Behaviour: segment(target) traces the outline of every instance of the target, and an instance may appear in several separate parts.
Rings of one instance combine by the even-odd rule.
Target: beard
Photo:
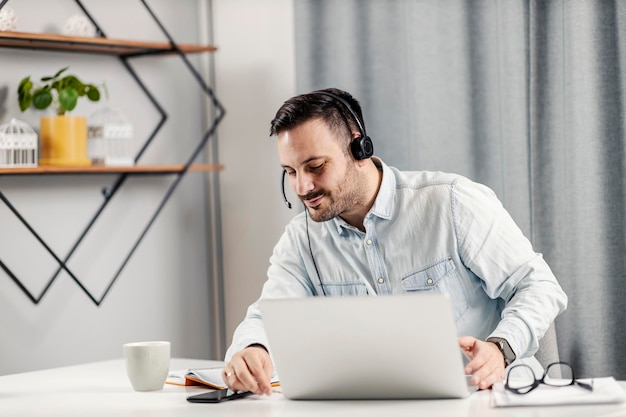
[[[311,207],[305,206],[311,219],[316,222],[323,222],[339,216],[344,213],[352,210],[364,204],[366,193],[366,182],[364,178],[359,176],[356,169],[353,164],[348,164],[348,168],[343,179],[339,184],[334,192],[329,190],[321,189],[300,197],[301,201],[313,199],[324,194],[325,198],[319,206],[315,207]]]

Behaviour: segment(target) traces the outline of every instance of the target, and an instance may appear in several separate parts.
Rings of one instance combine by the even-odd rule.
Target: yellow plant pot
[[[64,115],[58,116],[42,117],[40,121],[40,165],[63,166],[86,166],[91,165],[91,161],[88,157],[87,144],[87,122],[85,117]]]

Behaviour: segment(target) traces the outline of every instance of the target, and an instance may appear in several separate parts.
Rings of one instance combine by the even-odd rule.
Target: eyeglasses
[[[593,385],[581,382],[576,380],[572,366],[565,362],[556,362],[547,366],[545,371],[541,379],[537,379],[534,372],[531,367],[525,364],[521,364],[511,367],[508,372],[505,388],[513,393],[522,395],[530,392],[536,388],[542,383],[550,386],[561,387],[575,385],[593,392]]]

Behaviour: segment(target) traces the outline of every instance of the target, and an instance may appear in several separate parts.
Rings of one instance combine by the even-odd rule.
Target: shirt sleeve
[[[531,357],[539,347],[538,341],[545,333],[558,314],[565,310],[567,303],[567,297],[550,268],[541,255],[533,250],[532,246],[493,192],[486,186],[472,182],[466,179],[459,179],[454,184],[452,194],[452,207],[453,219],[462,261],[476,275],[482,280],[483,289],[489,297],[502,299],[504,303],[500,322],[490,336],[502,337],[508,341],[518,358]]]

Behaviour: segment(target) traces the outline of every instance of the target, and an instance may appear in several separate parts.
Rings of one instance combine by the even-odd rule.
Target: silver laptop
[[[456,328],[450,299],[444,294],[431,293],[427,294],[357,297],[310,297],[306,298],[261,300],[260,308],[271,351],[284,395],[290,399],[407,399],[462,398],[470,393],[464,371],[462,353],[458,345]]]

